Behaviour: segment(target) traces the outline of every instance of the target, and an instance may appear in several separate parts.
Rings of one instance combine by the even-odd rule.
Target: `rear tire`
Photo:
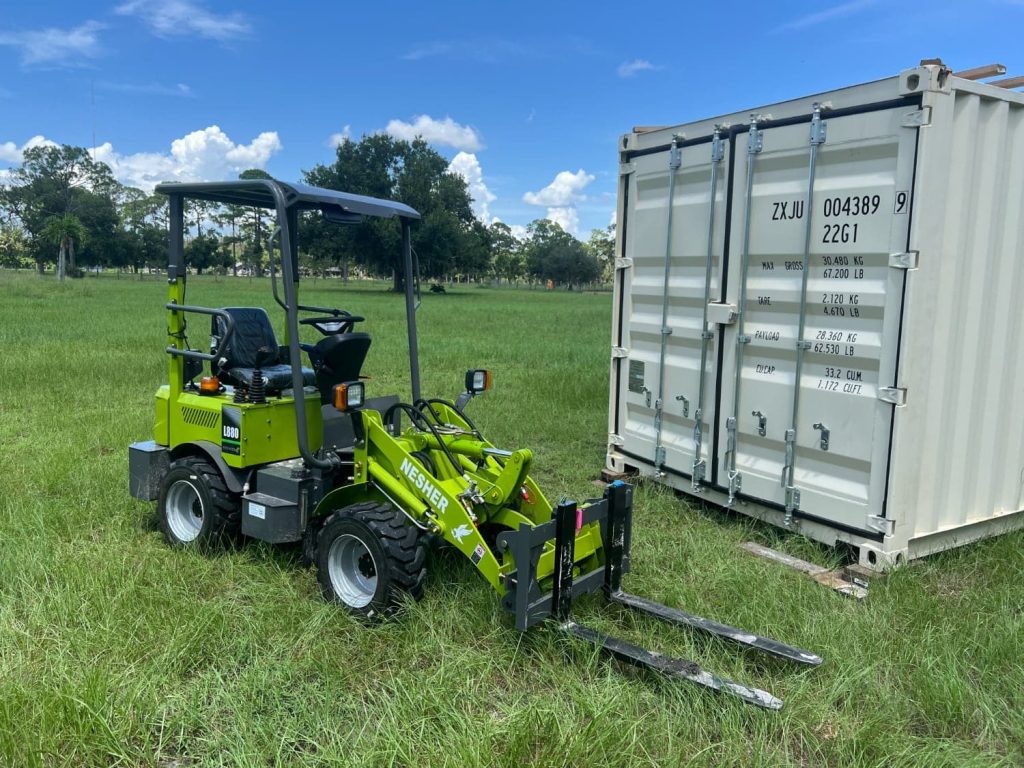
[[[319,585],[326,600],[339,604],[356,617],[368,619],[391,614],[398,608],[404,595],[421,600],[426,573],[426,547],[419,529],[409,522],[405,515],[389,503],[370,501],[349,506],[330,514],[325,520],[317,536],[315,560]]]
[[[157,506],[160,527],[167,541],[173,546],[209,548],[219,546],[237,537],[240,528],[241,506],[239,497],[229,492],[219,472],[205,457],[189,456],[173,462],[163,480]]]

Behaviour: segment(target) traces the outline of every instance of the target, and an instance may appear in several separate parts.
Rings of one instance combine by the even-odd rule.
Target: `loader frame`
[[[403,204],[266,179],[234,182],[158,185],[157,190],[170,196],[170,250],[167,299],[169,382],[157,391],[154,439],[130,446],[130,488],[134,497],[164,502],[163,478],[188,487],[215,477],[219,515],[230,522],[232,499],[238,499],[241,534],[275,543],[304,541],[308,550],[320,547],[320,533],[347,511],[383,503],[398,511],[364,519],[406,539],[439,538],[463,554],[484,577],[521,632],[546,621],[577,640],[589,642],[625,662],[737,696],[749,703],[774,710],[782,705],[774,696],[706,672],[690,661],[664,656],[576,623],[570,616],[574,599],[601,590],[609,601],[664,621],[712,634],[790,661],[813,665],[822,661],[814,654],[623,592],[621,580],[630,567],[633,487],[621,482],[611,483],[600,498],[551,504],[529,474],[534,456],[529,449],[506,450],[490,443],[465,413],[465,405],[478,391],[471,387],[474,371],[467,372],[466,391],[455,402],[421,397],[416,325],[417,283],[410,227],[420,214]],[[298,315],[302,311],[345,319],[344,311],[298,303],[298,228],[301,211],[317,210],[338,223],[354,223],[368,216],[400,219],[412,403],[402,403],[394,395],[350,404],[340,398],[341,387],[364,388],[360,381],[334,385],[334,403],[309,405],[302,370]],[[276,211],[278,225],[268,244],[273,297],[285,313],[285,343],[292,386],[270,398],[240,397],[227,386],[205,392],[193,383],[203,363],[216,361],[236,330],[230,311],[187,304],[184,247],[184,200],[190,198],[266,207]],[[190,347],[186,315],[219,318],[224,330],[208,353]],[[273,242],[278,237],[284,297],[278,293]],[[399,511],[405,520],[378,522]]]

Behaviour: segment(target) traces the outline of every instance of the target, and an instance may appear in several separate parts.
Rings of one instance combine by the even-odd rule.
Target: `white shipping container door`
[[[861,564],[877,569],[1024,525],[1024,443],[1020,441],[1021,324],[1017,298],[1022,292],[1024,95],[1004,88],[955,77],[939,63],[905,69],[899,76],[671,127],[636,130],[621,137],[618,252],[613,320],[608,466],[614,472],[636,471],[674,488],[766,521],[785,524],[790,510],[802,533],[830,545],[841,540],[859,548]],[[699,383],[700,320],[695,300],[701,242],[693,227],[704,216],[686,208],[709,203],[691,190],[708,155],[691,157],[716,129],[726,136],[710,284],[710,353],[703,371],[706,388],[701,452],[695,457],[693,392]],[[666,320],[661,322],[667,222],[669,143],[686,134],[675,203]],[[749,198],[747,145],[752,113],[767,116],[758,126],[760,149],[752,155]],[[812,150],[812,113],[821,106],[825,140]],[[694,489],[694,458],[704,458],[706,474]],[[689,398],[690,418],[682,416],[680,396]],[[812,151],[817,164],[809,187]]]
[[[726,225],[728,142],[708,139],[678,148],[678,154],[665,151],[634,157],[626,189],[629,202],[625,254],[633,264],[625,271],[622,344],[628,355],[619,369],[619,431],[622,452],[676,474],[691,475],[696,454],[695,419],[700,403],[702,355],[705,359],[701,457],[710,467],[716,398],[717,335],[702,335],[706,300],[720,297],[722,256]],[[669,329],[662,352],[663,310],[666,306],[665,328]],[[669,196],[672,200],[671,242],[669,238]],[[671,168],[673,155],[678,159],[678,168]],[[712,184],[715,188],[712,220]]]
[[[895,378],[904,279],[911,201],[917,129],[906,125],[911,108],[904,107],[832,117],[823,111],[824,141],[818,145],[811,208],[807,208],[813,128],[807,122],[760,129],[760,152],[748,153],[748,134],[735,136],[727,300],[740,306],[742,322],[723,327],[723,354],[716,484],[747,497],[862,531],[868,530],[867,517],[884,513]],[[801,308],[805,311],[798,411],[793,416]],[[809,267],[804,294],[804,238],[809,237]],[[787,469],[798,497],[787,498]],[[748,180],[750,184],[750,216],[747,220]]]

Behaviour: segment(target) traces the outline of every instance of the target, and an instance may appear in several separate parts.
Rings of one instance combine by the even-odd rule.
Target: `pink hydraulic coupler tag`
[[[581,530],[583,522],[583,509],[578,507],[576,511],[576,534]]]

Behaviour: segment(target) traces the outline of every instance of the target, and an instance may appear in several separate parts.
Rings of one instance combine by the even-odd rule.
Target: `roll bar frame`
[[[232,204],[247,204],[275,210],[280,237],[283,300],[278,296],[271,249],[272,289],[275,300],[285,311],[287,340],[296,418],[298,450],[306,466],[333,470],[341,463],[337,456],[316,457],[310,448],[306,419],[306,407],[299,341],[298,312],[306,311],[331,313],[335,310],[302,305],[298,301],[298,215],[300,210],[337,209],[350,221],[359,221],[365,216],[389,218],[398,216],[402,230],[401,243],[405,282],[405,297],[411,385],[413,402],[421,398],[410,223],[420,216],[415,210],[403,204],[266,179],[252,179],[232,182],[192,184],[165,183],[157,186],[156,191],[169,195],[169,247],[168,280],[171,296],[166,308],[172,317],[170,327],[175,328],[182,312],[195,312],[220,316],[224,314],[217,310],[183,304],[186,269],[184,254],[184,199],[201,199]],[[171,345],[167,350],[172,356],[210,360],[213,356]],[[229,322],[228,333],[233,329]]]

